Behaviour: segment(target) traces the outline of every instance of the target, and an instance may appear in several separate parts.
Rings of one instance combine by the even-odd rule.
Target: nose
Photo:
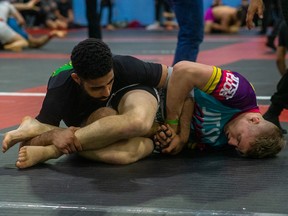
[[[231,136],[228,140],[228,144],[236,147],[238,146],[238,142],[237,139],[236,139],[232,137]]]
[[[109,97],[111,92],[111,90],[110,86],[106,86],[103,90],[102,95],[105,97]]]

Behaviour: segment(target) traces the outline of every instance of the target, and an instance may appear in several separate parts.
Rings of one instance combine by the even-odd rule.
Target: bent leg
[[[16,36],[13,36],[9,42],[4,44],[4,49],[7,50],[13,51],[17,52],[22,51],[23,48],[28,47],[28,41],[18,34],[14,35]]]
[[[67,35],[67,31],[57,30],[53,30],[48,33],[50,34],[39,36],[40,37],[35,37],[31,35],[28,35],[28,40],[30,49],[31,48],[39,48],[47,44],[51,39],[55,37],[62,38],[66,36]]]
[[[153,152],[154,146],[152,140],[147,138],[138,137],[127,140],[123,140],[113,144],[105,148],[99,150],[93,151],[85,151],[78,154],[88,159],[113,164],[127,164],[135,162],[147,156]],[[50,159],[55,159],[60,157],[63,153],[57,149],[54,145],[49,145],[50,139],[51,138],[50,131],[56,127],[50,127],[52,128],[47,127],[45,132],[45,128],[42,128],[43,133],[37,136],[30,140],[28,146],[22,146],[19,151],[18,159],[16,163],[16,166],[21,169],[31,167],[35,165],[46,161]],[[88,119],[86,123],[90,123],[106,116],[118,114],[115,110],[108,108],[101,108],[93,113]],[[45,127],[47,125],[41,123],[36,120],[29,117],[27,117],[23,120],[24,124],[19,125],[25,128],[27,123],[28,127],[34,124],[36,126],[41,128],[41,126]],[[17,131],[20,135],[21,137],[21,132]],[[14,138],[18,134],[14,134]]]
[[[116,143],[102,149],[94,151],[88,151],[80,152],[79,155],[87,159],[112,164],[116,164],[120,165],[129,164],[137,161],[151,154],[154,148],[152,140],[147,138],[136,137],[138,138],[134,138]],[[64,154],[53,145],[48,146],[24,146],[20,148],[18,155],[18,159],[15,165],[20,169],[28,168],[51,159],[57,159]]]
[[[146,135],[149,131],[153,123],[156,113],[158,107],[156,98],[148,92],[143,90],[132,90],[123,96],[118,107],[119,115],[114,115],[105,117],[94,122],[87,126],[76,131],[75,135],[81,144],[84,151],[87,150],[95,150],[103,148],[107,146],[120,140],[127,139],[134,137],[141,137]]]
[[[134,138],[132,138],[128,140],[123,140],[102,149],[93,151],[84,151],[79,153],[79,155],[90,160],[100,161],[106,163],[113,164],[117,164],[121,165],[128,164],[135,162],[141,159],[146,157],[151,154],[154,148],[154,146],[152,140],[148,138],[138,137]]]

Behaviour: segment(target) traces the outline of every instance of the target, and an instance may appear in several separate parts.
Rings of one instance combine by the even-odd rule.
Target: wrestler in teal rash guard
[[[193,119],[191,123],[191,140],[197,141],[197,143],[207,144],[214,147],[219,147],[225,145],[227,142],[227,137],[225,136],[224,129],[225,125],[232,119],[244,112],[260,112],[257,104],[255,91],[251,84],[241,75],[239,73],[226,70],[222,70],[219,68],[214,67],[214,71],[209,82],[202,91],[196,88],[191,93],[191,94],[195,101]]]

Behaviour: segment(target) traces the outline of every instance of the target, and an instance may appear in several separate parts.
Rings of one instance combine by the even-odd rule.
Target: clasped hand
[[[62,153],[66,154],[70,154],[78,151],[82,151],[82,148],[80,143],[74,134],[79,128],[73,127],[68,127],[70,128],[58,130],[60,129],[53,130],[52,137],[52,144],[58,148]]]
[[[181,140],[180,136],[176,134],[176,133],[168,124],[164,124],[160,126],[159,127],[156,134],[154,136],[154,141],[157,150],[161,151],[161,153],[164,153],[174,155],[180,152],[182,149],[184,145],[184,144]]]

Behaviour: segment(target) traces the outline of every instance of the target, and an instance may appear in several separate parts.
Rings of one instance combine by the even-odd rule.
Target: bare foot
[[[27,116],[25,117],[24,117],[19,127],[15,130],[10,131],[5,134],[4,137],[2,144],[2,151],[5,152],[10,148],[16,144],[16,143],[26,141],[47,131],[51,130],[51,128],[50,128],[44,124],[43,124],[31,117]]]
[[[67,35],[67,31],[61,30],[52,30],[49,34],[51,37],[55,37],[62,38],[66,36]]]
[[[55,146],[51,145],[49,146],[24,146],[20,148],[18,155],[18,159],[16,163],[16,165],[19,169],[28,168],[40,163],[44,162],[50,159],[54,159],[59,158],[62,154]]]
[[[9,47],[5,47],[4,45],[4,49],[15,52],[20,52],[24,49],[21,47],[17,46]]]

